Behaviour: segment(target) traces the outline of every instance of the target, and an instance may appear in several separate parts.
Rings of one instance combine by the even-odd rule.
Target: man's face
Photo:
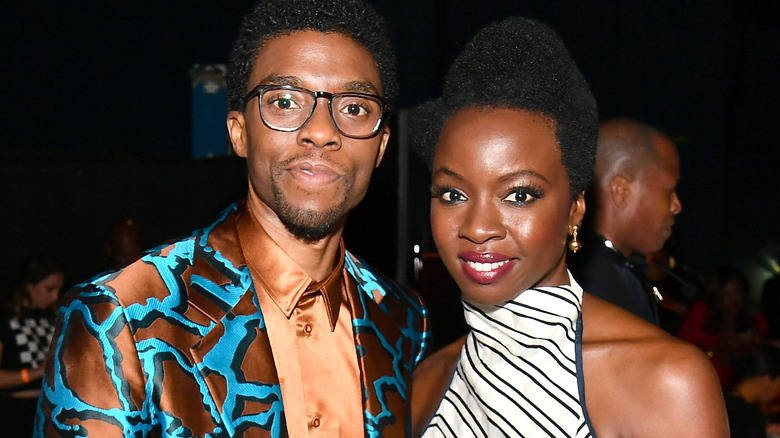
[[[660,250],[671,234],[676,215],[680,213],[682,206],[676,192],[677,184],[679,180],[679,160],[676,149],[673,143],[665,137],[657,135],[655,142],[659,157],[658,163],[649,165],[640,171],[635,180],[631,183],[632,189],[632,196],[629,206],[629,226],[631,238],[630,252],[634,252],[644,255],[652,254]]]
[[[389,136],[389,128],[383,128],[374,138],[356,139],[341,135],[334,124],[328,111],[327,99],[318,99],[315,110],[308,122],[296,132],[280,132],[267,127],[261,119],[257,97],[248,102],[243,114],[232,112],[228,119],[230,135],[237,155],[247,158],[251,188],[262,202],[261,213],[275,215],[291,233],[302,239],[315,241],[340,230],[349,211],[357,205],[366,193],[373,169],[380,164]],[[325,34],[314,31],[301,31],[267,40],[259,51],[249,81],[247,93],[257,85],[291,85],[315,91],[340,92],[357,92],[382,95],[382,86],[375,61],[368,51],[349,37],[338,33]]]

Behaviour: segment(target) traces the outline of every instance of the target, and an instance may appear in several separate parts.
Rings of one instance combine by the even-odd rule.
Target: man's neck
[[[338,253],[343,228],[339,228],[335,232],[316,241],[308,241],[293,234],[287,229],[278,217],[250,188],[247,204],[250,212],[274,241],[305,272],[315,281],[320,281],[326,278],[332,271],[336,263],[335,258]]]
[[[605,240],[604,244],[610,249],[617,252],[622,255],[626,258],[630,257],[634,253],[631,251],[626,249],[625,245],[623,245],[619,239],[616,239],[614,234],[606,230],[598,230],[597,228],[596,232]]]

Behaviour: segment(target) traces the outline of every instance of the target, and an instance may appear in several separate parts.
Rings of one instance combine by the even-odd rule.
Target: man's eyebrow
[[[292,86],[303,87],[303,82],[300,77],[295,76],[274,74],[270,74],[259,81],[259,85],[288,85]],[[343,83],[341,90],[337,90],[333,92],[356,92],[380,96],[380,94],[376,87],[369,81],[361,81],[351,81]],[[322,91],[330,91],[328,90],[320,90]],[[314,91],[320,91],[318,90],[311,90]]]
[[[348,91],[357,92],[375,95],[379,96],[380,94],[375,86],[369,82],[365,81],[352,81],[344,84],[344,88]]]
[[[302,86],[302,82],[301,79],[295,76],[290,76],[274,74],[271,74],[260,80],[259,83],[261,85],[281,85]]]

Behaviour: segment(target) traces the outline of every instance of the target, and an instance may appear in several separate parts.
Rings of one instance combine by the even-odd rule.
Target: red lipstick
[[[496,253],[480,253],[472,251],[468,251],[458,254],[463,272],[473,281],[479,284],[490,284],[499,280],[510,271],[516,261],[502,254]]]

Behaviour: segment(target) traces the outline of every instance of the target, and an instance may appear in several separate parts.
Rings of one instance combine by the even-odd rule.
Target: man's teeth
[[[483,263],[479,262],[467,261],[467,264],[473,269],[479,272],[491,271],[497,269],[508,262],[508,260],[503,260],[505,261],[490,263]]]
[[[305,169],[303,169],[302,172],[309,175],[313,175],[314,173],[309,170]]]

